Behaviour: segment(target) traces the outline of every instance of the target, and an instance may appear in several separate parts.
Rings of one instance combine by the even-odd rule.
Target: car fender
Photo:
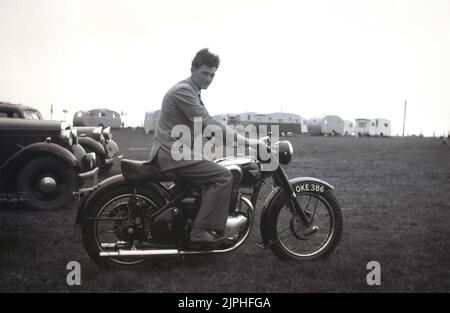
[[[71,147],[71,151],[74,156],[76,157],[77,161],[81,164],[83,158],[86,154],[86,152],[84,148],[79,144],[73,144]]]
[[[114,140],[110,139],[108,139],[105,145],[106,149],[108,152],[109,157],[111,157],[111,158],[115,156],[119,153],[119,148],[117,144]]]
[[[105,150],[102,144],[94,139],[89,137],[78,137],[78,142],[86,151],[90,152],[94,152],[104,157],[105,157]]]
[[[15,178],[17,172],[19,168],[31,158],[35,158],[42,155],[46,155],[56,157],[60,159],[68,166],[74,168],[78,174],[81,170],[81,165],[78,161],[76,157],[68,150],[54,143],[41,142],[39,143],[34,143],[26,146],[18,151],[13,155],[1,166],[0,171],[0,177],[2,177],[1,186],[5,182],[9,181],[11,178]]]

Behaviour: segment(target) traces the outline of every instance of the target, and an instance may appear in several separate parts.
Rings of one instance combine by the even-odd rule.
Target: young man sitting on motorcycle
[[[172,136],[172,130],[178,125],[186,125],[190,130],[194,130],[194,118],[201,119],[203,129],[208,125],[217,125],[227,134],[231,133],[247,143],[251,142],[230,128],[214,120],[209,114],[200,97],[202,89],[207,89],[211,83],[220,64],[220,58],[206,49],[202,49],[197,53],[192,62],[190,77],[174,85],[165,95],[163,99],[159,121],[154,134],[154,142],[150,154],[150,158],[154,164],[158,164],[162,172],[172,175],[188,183],[202,186],[203,190],[202,203],[190,234],[190,243],[191,247],[210,246],[215,246],[226,240],[224,234],[230,201],[233,179],[231,172],[226,168],[204,158],[201,151],[193,151],[190,158],[178,160],[173,159],[172,145],[179,139]]]

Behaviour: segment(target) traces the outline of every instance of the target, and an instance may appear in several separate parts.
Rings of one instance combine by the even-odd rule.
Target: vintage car
[[[86,153],[83,147],[77,143],[77,131],[69,128],[63,123],[55,121],[48,121],[17,118],[0,118],[0,206],[4,203],[26,202],[27,206],[32,209],[43,210],[50,210],[59,209],[71,206],[74,195],[81,189],[88,188],[96,183],[98,170],[95,166],[95,153]]]
[[[97,165],[99,169],[100,173],[105,173],[111,169],[113,165],[115,159],[123,157],[119,154],[119,150],[118,146],[114,140],[112,140],[112,134],[110,126],[105,128],[99,127],[73,127],[73,129],[76,129],[78,133],[78,139],[79,143],[83,146],[86,152],[94,152],[96,155]]]
[[[96,155],[96,163],[101,173],[105,173],[111,169],[115,159],[120,158],[118,145],[116,143],[112,138],[111,127],[102,128],[104,127],[71,127],[78,131],[78,142],[88,153],[93,151]],[[43,121],[44,119],[39,111],[32,107],[23,105],[0,102],[0,118],[15,118],[39,120]]]
[[[0,118],[19,118],[24,119],[43,120],[42,116],[40,112],[34,108],[29,106],[15,104],[0,102]]]

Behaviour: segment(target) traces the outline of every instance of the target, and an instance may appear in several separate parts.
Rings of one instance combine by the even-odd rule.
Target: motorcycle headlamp
[[[278,151],[279,163],[285,165],[289,164],[292,160],[293,156],[293,149],[292,144],[288,141],[280,141],[276,143],[275,142],[274,149]]]

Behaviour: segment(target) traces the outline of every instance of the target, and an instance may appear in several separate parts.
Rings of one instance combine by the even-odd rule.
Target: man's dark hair
[[[205,48],[199,51],[198,51],[194,58],[192,62],[192,67],[197,68],[202,67],[200,66],[205,65],[209,67],[213,67],[218,68],[220,64],[220,60],[218,56],[210,52],[209,52],[208,48]]]

